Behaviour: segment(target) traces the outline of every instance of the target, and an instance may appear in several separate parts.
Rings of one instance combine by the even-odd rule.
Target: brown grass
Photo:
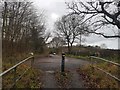
[[[98,70],[93,68],[91,65],[87,65],[82,68],[80,68],[77,70],[82,77],[86,83],[86,86],[90,88],[120,88],[118,86],[118,82],[112,78],[107,75],[104,74]],[[114,69],[111,68],[113,67],[109,67],[109,70],[114,70],[111,72],[116,72],[116,70]]]
[[[55,77],[57,81],[58,86],[61,88],[67,88],[69,85],[71,81],[71,75],[69,71],[65,71],[64,73],[59,72],[55,72]]]

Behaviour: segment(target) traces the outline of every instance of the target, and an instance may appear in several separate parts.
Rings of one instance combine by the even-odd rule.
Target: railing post
[[[31,53],[32,57],[31,62],[31,69],[33,67],[34,59],[34,53]]]
[[[31,69],[33,67],[34,61],[34,55],[31,60]]]
[[[61,68],[61,72],[63,73],[64,72],[65,64],[65,55],[66,54],[62,53],[62,57]]]
[[[14,83],[13,88],[16,88],[16,71],[17,67],[16,67],[12,70],[14,70],[14,79],[13,77]]]

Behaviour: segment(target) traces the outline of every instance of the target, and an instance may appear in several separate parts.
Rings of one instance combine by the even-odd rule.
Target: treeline
[[[84,46],[78,47],[80,46],[74,46],[72,52],[69,54],[80,56],[95,56],[105,58],[109,58],[107,59],[112,58],[113,58],[117,60],[119,60],[120,58],[119,53],[120,55],[120,50],[108,49],[102,49],[99,47],[88,46]],[[66,53],[68,53],[67,51]]]
[[[2,16],[0,20],[1,21],[2,31],[2,49],[3,57],[6,56],[13,56],[14,54],[21,53],[28,53],[32,52],[37,53],[42,53],[44,50],[45,46],[45,42],[43,36],[45,32],[46,27],[45,26],[45,16],[43,12],[44,11],[38,12],[36,11],[34,7],[33,7],[31,2],[4,2],[0,4],[0,6],[2,6],[1,10]]]
[[[54,33],[55,31],[55,37],[60,38],[62,38],[65,42],[66,45],[63,46],[67,46],[67,49],[68,53],[74,52],[73,51],[73,45],[76,43],[80,45],[81,47],[81,43],[84,42],[85,42],[86,36],[90,36],[94,34],[99,35],[105,38],[113,38],[117,39],[120,38],[119,29],[120,31],[120,12],[119,8],[120,6],[120,2],[118,1],[105,2],[101,1],[97,0],[99,1],[91,2],[86,2],[88,1],[82,2],[84,1],[77,2],[75,1],[65,2],[66,5],[69,13],[63,16],[57,20],[56,21],[54,26],[55,26]],[[114,28],[114,32],[116,33],[112,33],[111,31],[113,31],[113,26]],[[114,8],[110,5],[112,5],[116,8]],[[113,8],[112,10],[110,9]],[[106,29],[107,28],[108,28],[110,29]],[[111,32],[111,33],[107,33],[110,32]]]

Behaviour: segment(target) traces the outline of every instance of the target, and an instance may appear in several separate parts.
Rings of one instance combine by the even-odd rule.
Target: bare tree
[[[78,36],[78,35],[82,34],[86,34],[82,31],[85,31],[83,29],[86,27],[83,28],[84,25],[80,22],[83,20],[84,16],[80,16],[71,14],[72,15],[67,15],[63,16],[60,20],[55,23],[56,31],[57,35],[64,38],[66,40],[68,48],[68,52],[72,52],[71,51],[73,44]]]
[[[93,33],[100,35],[101,35],[106,38],[120,38],[119,31],[120,33],[120,4],[119,0],[117,3],[117,1],[103,2],[99,0],[98,0],[94,2],[93,1],[89,2],[83,2],[79,0],[78,2],[72,1],[74,2],[68,3],[65,4],[68,6],[68,9],[72,10],[74,14],[78,14],[79,15],[83,14],[86,15],[86,18],[84,22],[90,22],[91,20],[91,23],[89,23],[89,26],[93,26],[92,29],[93,30],[86,30],[86,32]],[[104,33],[99,32],[98,30],[105,26],[107,27],[111,25],[115,26],[119,29],[112,32],[115,32],[114,35],[108,35]],[[109,28],[108,30],[110,30]]]
[[[31,2],[4,2],[2,5],[2,17],[0,17],[2,21],[2,34],[3,48],[4,54],[7,54],[8,52],[13,55],[15,53],[19,53],[33,51],[44,51],[41,48],[43,47],[45,42],[44,41],[43,35],[45,31],[45,19],[44,14],[41,10],[41,13],[37,13],[33,7]]]
[[[64,42],[63,38],[59,37],[54,37],[50,43],[49,42],[50,46],[51,47],[56,48],[63,47],[61,46],[65,45],[65,40]]]
[[[47,43],[50,37],[52,37],[51,33],[49,32],[47,32],[44,36],[45,42]]]

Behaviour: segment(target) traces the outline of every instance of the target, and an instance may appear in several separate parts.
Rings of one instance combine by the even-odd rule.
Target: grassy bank
[[[86,87],[91,88],[119,88],[118,83],[119,82],[109,76],[98,70],[92,67],[91,63],[90,65],[87,65],[81,68],[77,68],[79,69],[77,70],[80,75],[81,75],[83,79],[86,83]],[[109,64],[109,63],[98,60],[93,59],[92,61],[99,61],[93,64],[93,65],[102,69],[107,72],[108,72],[117,77],[119,77],[118,70],[119,70],[118,67],[112,64]],[[90,59],[87,55],[86,57],[80,56],[71,55],[67,55],[67,57],[69,57],[85,60],[90,61]],[[114,58],[114,59],[112,58],[108,58],[106,59],[116,62],[114,61],[118,61],[115,59],[116,57]]]
[[[79,59],[90,61],[90,57],[88,56],[81,56],[69,54],[66,54],[67,58],[68,57]],[[117,63],[120,63],[120,59],[117,57],[108,57],[110,58],[106,57],[107,58],[103,58]]]
[[[42,71],[37,71],[39,70],[33,68],[29,70],[24,74],[26,75],[22,75],[24,76],[16,83],[16,88],[41,88],[43,85],[41,81],[42,75]],[[2,77],[3,81],[2,79],[3,85],[2,83],[3,88],[11,88],[11,87],[13,83],[14,74],[12,72]],[[18,68],[16,76],[18,77],[19,76],[23,73],[25,68],[27,68],[29,67],[25,65],[21,65],[23,66]]]
[[[18,88],[41,88],[43,85],[41,81],[42,75],[43,77],[42,71],[38,70],[33,67],[33,68],[29,69],[17,83],[16,86]],[[18,55],[15,57],[16,56],[7,57],[3,57],[3,61],[2,66],[3,66],[2,69],[4,71],[8,69],[19,62],[23,60],[29,56],[31,55],[29,54],[25,54],[23,55]],[[14,75],[13,71],[9,71],[11,72],[7,74],[2,77],[2,79],[3,85],[2,83],[3,88],[10,88],[12,86],[13,82]],[[29,68],[30,68],[31,64],[31,60],[30,60],[26,62],[17,67],[17,69],[16,74],[17,78],[24,73],[24,71],[28,69]],[[43,55],[35,54],[35,57],[43,57]]]
[[[92,65],[87,65],[82,68],[80,68],[77,70],[80,75],[80,77],[81,75],[83,79],[86,83],[86,87],[91,88],[119,88],[118,83],[115,79],[112,78],[107,75],[106,75],[98,70],[92,67],[90,66]],[[116,70],[111,71],[114,72],[116,72]],[[112,67],[109,68],[112,69]]]
[[[79,59],[90,61],[90,60],[89,56],[80,56],[69,54],[67,54],[66,57],[69,57]]]

